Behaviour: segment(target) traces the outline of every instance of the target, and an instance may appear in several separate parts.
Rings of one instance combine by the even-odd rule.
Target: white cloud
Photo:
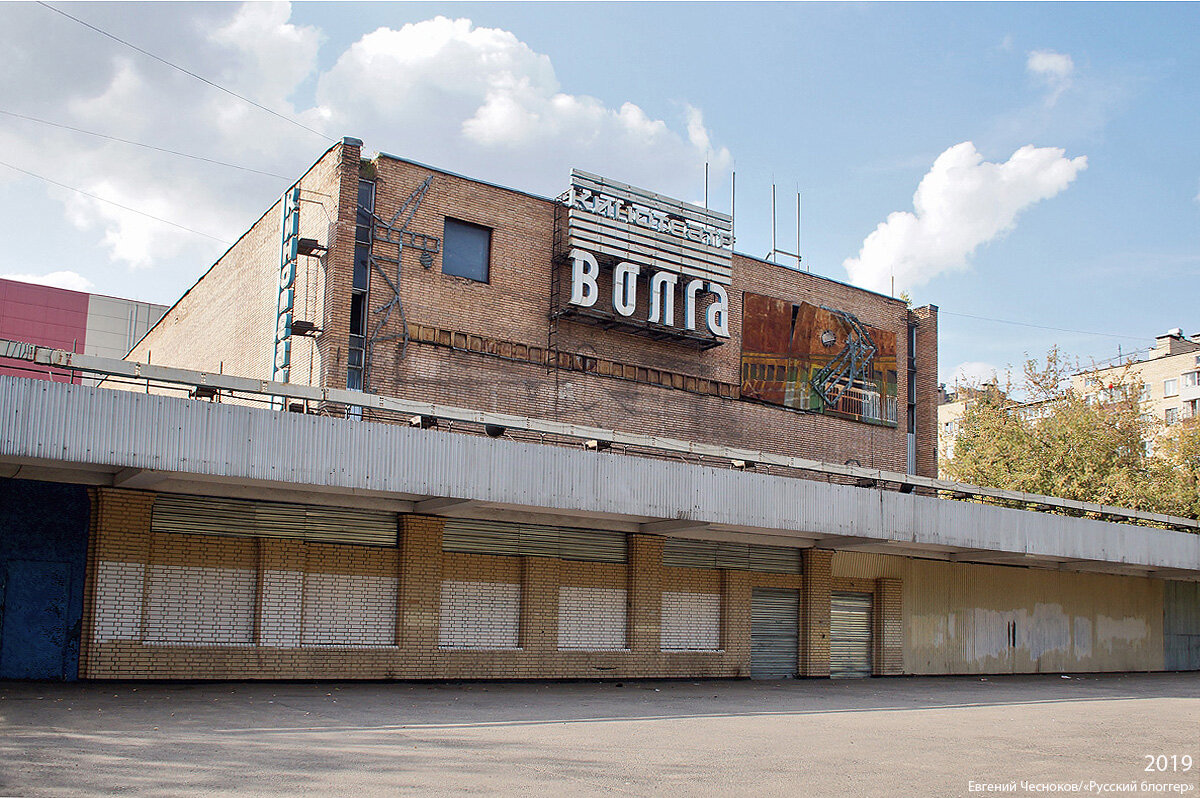
[[[536,52],[508,31],[474,26],[470,20],[439,17],[395,29],[381,28],[366,35],[347,49],[317,84],[318,115],[334,129],[351,129],[369,145],[376,142],[381,149],[541,193],[555,194],[564,188],[572,165],[681,196],[692,195],[703,181],[703,165],[707,159],[716,171],[726,170],[732,161],[728,150],[714,146],[699,109],[685,106],[686,136],[629,101],[613,108],[597,98],[563,92],[549,58]]]
[[[1026,63],[1027,72],[1043,83],[1048,91],[1045,102],[1048,107],[1054,105],[1063,93],[1071,87],[1075,68],[1074,63],[1070,55],[1047,50],[1029,52]]]
[[[63,270],[42,275],[28,274],[0,274],[0,279],[4,279],[54,287],[83,292],[88,292],[95,286],[92,282],[76,272]]]
[[[913,197],[914,212],[894,211],[865,239],[857,257],[847,258],[843,264],[852,283],[873,290],[889,293],[894,278],[896,292],[924,284],[943,272],[967,269],[969,257],[980,246],[1012,229],[1021,210],[1063,191],[1088,164],[1085,156],[1067,159],[1062,149],[1023,146],[1005,163],[986,162],[971,142],[963,142],[944,151],[921,181]]]
[[[324,148],[321,140],[248,104],[32,5],[11,14],[17,30],[0,49],[0,59],[18,66],[0,80],[9,108],[49,121],[272,172],[297,175]],[[282,181],[24,121],[0,128],[0,146],[9,160],[54,182],[232,242],[285,188]],[[315,68],[319,36],[316,30],[290,25],[288,4],[252,4],[222,7],[169,4],[141,7],[135,16],[120,8],[94,5],[79,9],[80,17],[285,114],[296,111],[286,99]],[[226,245],[82,195],[47,186],[45,194],[62,204],[63,222],[85,232],[111,263],[145,270],[178,259],[193,276]],[[70,52],[69,69],[59,63]]]
[[[611,102],[563,90],[548,56],[537,52],[511,32],[442,17],[367,33],[318,67],[323,32],[292,23],[289,3],[151,4],[130,15],[126,6],[97,4],[79,7],[79,17],[329,136],[329,142],[30,3],[8,8],[0,60],[13,68],[0,71],[0,91],[11,110],[56,122],[287,176],[278,180],[12,119],[0,128],[0,149],[10,162],[65,185],[223,239],[235,240],[332,141],[347,135],[363,138],[365,146],[553,197],[565,188],[572,165],[683,197],[701,193],[706,159],[718,174],[732,162],[727,150],[713,144],[700,110],[683,104],[679,119],[657,119],[631,100]],[[140,271],[139,282],[171,262],[189,271],[184,286],[225,246],[134,213],[0,170],[0,184],[21,183],[61,204],[64,222],[83,232],[112,263]],[[46,269],[26,258],[21,270]]]
[[[946,381],[948,385],[977,386],[1003,378],[1001,370],[991,363],[980,361],[968,361],[959,364],[951,373],[950,378]]]

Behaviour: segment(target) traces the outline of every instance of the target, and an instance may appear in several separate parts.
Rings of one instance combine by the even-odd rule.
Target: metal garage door
[[[832,677],[863,677],[871,675],[872,623],[872,595],[859,593],[833,593],[831,597],[831,639],[830,668]]]
[[[797,590],[779,589],[755,589],[752,594],[751,659],[751,678],[793,678],[797,673],[799,595]]]
[[[1200,670],[1200,583],[1169,581],[1164,584],[1164,669],[1173,671]]]

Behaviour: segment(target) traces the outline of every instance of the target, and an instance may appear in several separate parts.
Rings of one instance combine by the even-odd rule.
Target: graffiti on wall
[[[797,303],[747,292],[744,296],[741,367],[741,396],[794,409],[812,411],[894,428],[897,422],[896,333],[865,325],[850,312],[802,302]]]

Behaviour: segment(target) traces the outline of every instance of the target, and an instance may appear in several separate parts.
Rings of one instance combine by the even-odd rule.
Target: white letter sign
[[[613,285],[613,305],[616,312],[623,316],[629,317],[634,313],[636,306],[637,278],[641,270],[640,266],[626,262],[621,262],[614,268]]]
[[[598,296],[598,290],[597,279],[600,272],[598,264],[594,256],[586,251],[578,249],[573,249],[569,256],[572,261],[572,291],[570,303],[584,307],[590,307],[596,304]]]
[[[709,291],[717,295],[717,299],[709,305],[706,315],[706,324],[708,329],[713,335],[721,337],[729,337],[728,328],[728,296],[723,286],[711,281],[707,284]]]
[[[673,326],[674,322],[675,288],[677,283],[678,275],[671,272],[657,272],[650,278],[650,305],[649,322]]]

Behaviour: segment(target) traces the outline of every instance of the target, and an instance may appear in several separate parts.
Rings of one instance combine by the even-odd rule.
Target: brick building
[[[1121,524],[945,501],[936,478],[937,312],[735,252],[730,217],[578,171],[558,198],[536,197],[386,155],[363,160],[360,142],[348,138],[325,153],[115,366],[33,352],[141,380],[133,394],[12,391],[13,419],[33,406],[56,408],[93,432],[83,449],[13,436],[0,442],[0,463],[23,463],[3,489],[28,497],[39,489],[25,478],[85,485],[87,579],[83,587],[78,674],[86,678],[814,676],[925,673],[1156,669],[1190,663],[1191,627],[1200,562],[1196,536],[1156,529],[1135,554],[1113,559]],[[191,385],[192,401],[155,395],[151,373]],[[283,413],[242,406],[266,394]]]
[[[570,278],[569,247],[554,238],[567,236],[562,203],[470,179],[383,154],[363,162],[356,139],[332,147],[296,184],[298,238],[319,247],[295,258],[295,280],[279,288],[282,202],[265,214],[130,353],[129,358],[268,379],[287,373],[287,382],[331,388],[364,388],[373,393],[802,456],[933,476],[936,472],[937,307],[910,310],[899,300],[725,250],[729,265],[727,338],[689,331],[646,322],[650,293],[642,277],[631,321],[611,312],[604,319],[563,313]],[[744,294],[787,300],[786,316],[796,303],[831,307],[883,332],[890,340],[891,397],[897,401],[896,417],[882,423],[847,423],[839,416],[796,410],[744,393],[743,366],[752,367],[742,344]],[[838,339],[828,350],[840,354],[849,328],[841,319],[828,325]],[[486,255],[469,276],[461,263],[473,244]],[[673,318],[683,320],[683,283],[677,286]],[[291,297],[291,311],[278,312],[280,292]],[[280,336],[284,317],[290,312],[291,335]],[[599,289],[605,300],[612,287],[604,274]]]
[[[102,357],[123,357],[166,312],[166,306],[120,298],[4,279],[0,279],[0,337],[34,343]],[[58,369],[30,370],[27,364],[0,357],[0,373],[56,379],[83,379]]]

